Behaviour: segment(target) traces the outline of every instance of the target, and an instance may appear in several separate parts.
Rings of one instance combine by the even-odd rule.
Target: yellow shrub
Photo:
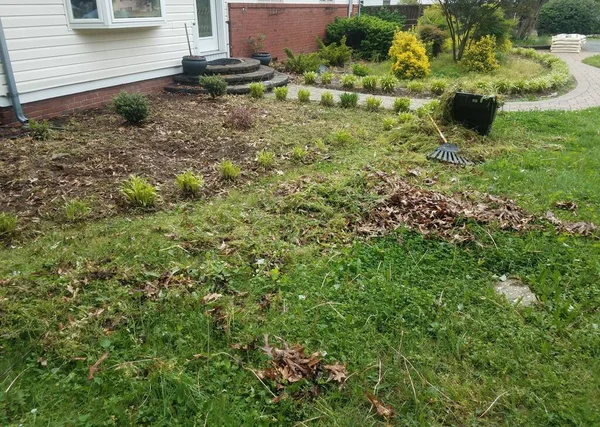
[[[416,37],[413,33],[400,31],[395,33],[392,45],[389,51],[389,55],[392,60],[392,71],[399,79],[413,79],[426,77],[430,72],[430,64],[427,56],[425,47]]]
[[[496,41],[495,37],[487,35],[471,45],[464,55],[462,62],[465,67],[471,71],[488,73],[500,67],[495,57]]]

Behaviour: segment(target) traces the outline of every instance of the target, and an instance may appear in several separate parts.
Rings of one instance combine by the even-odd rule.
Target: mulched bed
[[[215,167],[222,159],[227,158],[240,165],[243,171],[242,180],[254,174],[256,143],[248,131],[227,128],[228,119],[234,110],[242,107],[247,109],[255,122],[268,115],[269,111],[253,106],[247,98],[226,97],[215,101],[203,96],[161,94],[150,98],[152,113],[150,121],[139,127],[129,125],[107,108],[91,110],[52,122],[56,129],[50,141],[37,141],[15,128],[0,129],[0,211],[9,212],[32,219],[56,217],[56,209],[63,205],[65,198],[90,198],[96,217],[108,215],[118,210],[120,200],[119,185],[131,174],[144,176],[157,186],[165,202],[176,197],[174,178],[180,172],[191,169],[205,176],[204,196],[218,194],[231,185],[219,180]],[[163,191],[165,187],[173,187],[171,191]]]

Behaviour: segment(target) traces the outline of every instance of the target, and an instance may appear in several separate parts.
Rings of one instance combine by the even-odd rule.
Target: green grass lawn
[[[256,127],[245,136],[270,146],[307,146],[310,158],[304,164],[284,163],[277,166],[281,173],[265,173],[223,194],[195,202],[176,201],[151,214],[121,212],[118,216],[72,225],[41,223],[0,251],[0,425],[21,425],[385,425],[364,395],[368,391],[397,413],[391,425],[599,425],[600,392],[600,244],[597,238],[560,234],[544,221],[534,230],[519,233],[468,223],[477,240],[456,245],[403,228],[371,239],[356,233],[354,225],[378,202],[376,171],[400,174],[419,187],[431,178],[431,189],[446,192],[486,192],[511,198],[538,217],[551,210],[562,219],[600,223],[600,185],[599,108],[578,112],[499,113],[491,136],[484,139],[457,127],[444,127],[444,133],[470,157],[485,156],[486,163],[468,169],[427,162],[426,155],[439,144],[434,132],[424,121],[382,132],[382,120],[392,113],[298,105],[291,117],[272,100],[252,101],[265,113],[265,128]],[[350,377],[342,389],[321,379],[315,384],[301,381],[285,386],[285,396],[275,404],[272,396],[284,394],[268,379],[259,380],[254,373],[267,367],[268,359],[260,349],[266,332],[273,347],[299,343],[309,353],[323,351],[326,363],[345,362]],[[519,276],[537,295],[541,303],[531,308],[515,308],[492,290],[496,276]],[[579,205],[575,212],[558,211],[553,203],[567,199]],[[203,304],[204,295],[215,292],[223,295],[216,303]],[[108,355],[89,380],[89,369],[104,354]],[[333,134],[344,129],[352,136],[347,142]],[[407,172],[417,167],[424,172],[418,179]]]
[[[595,67],[600,68],[600,55],[596,55],[585,58],[582,62],[584,63]]]

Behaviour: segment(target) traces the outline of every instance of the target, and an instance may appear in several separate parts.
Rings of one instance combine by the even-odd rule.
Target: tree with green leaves
[[[440,6],[448,25],[453,48],[453,57],[456,62],[462,59],[464,53],[470,41],[474,36],[480,26],[501,8],[514,7],[520,0],[437,0]]]

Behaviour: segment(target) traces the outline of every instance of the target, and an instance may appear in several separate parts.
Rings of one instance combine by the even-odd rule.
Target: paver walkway
[[[507,102],[503,107],[504,111],[562,110],[578,110],[596,106],[600,106],[600,68],[593,67],[580,62],[585,58],[599,53],[590,51],[584,51],[580,53],[566,53],[554,54],[567,63],[571,72],[577,83],[576,88],[570,92],[559,97],[537,101],[527,102]],[[343,91],[325,89],[312,86],[306,86],[291,84],[289,86],[288,99],[297,99],[297,93],[299,89],[305,88],[310,91],[310,100],[320,102],[321,93],[327,91],[333,93],[336,100]],[[375,95],[375,97],[381,99],[383,108],[392,108],[395,97]],[[417,108],[431,100],[425,99],[411,99],[411,108]],[[359,104],[364,102],[365,98],[373,95],[359,94]]]

